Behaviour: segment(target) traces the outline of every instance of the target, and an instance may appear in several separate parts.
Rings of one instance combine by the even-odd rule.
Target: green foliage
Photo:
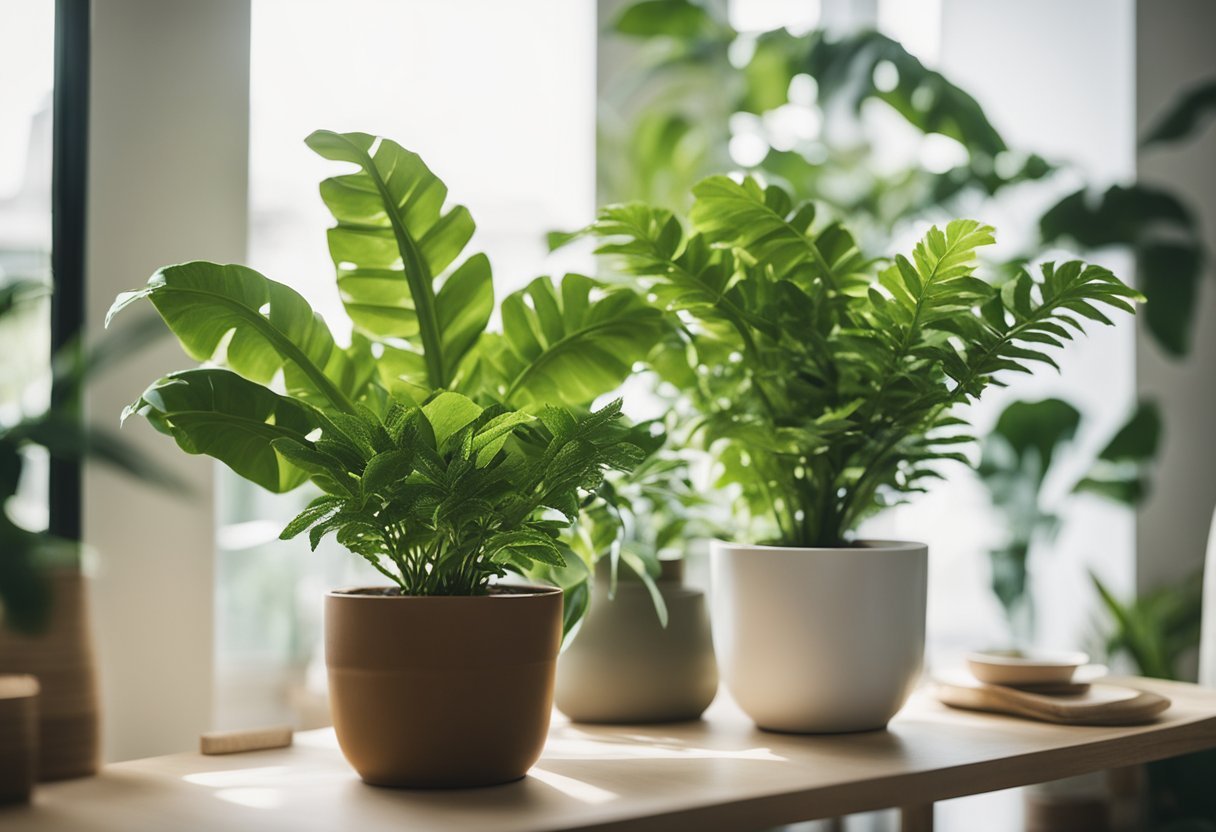
[[[1028,593],[1029,561],[1036,548],[1053,540],[1061,524],[1061,510],[1067,503],[1046,495],[1045,487],[1062,452],[1070,446],[1082,425],[1081,413],[1070,404],[1057,398],[1038,401],[1014,401],[1001,413],[992,431],[982,439],[978,472],[1005,529],[1005,538],[989,552],[992,570],[992,588],[1004,610],[1016,642],[1030,643],[1034,634],[1034,610]],[[1161,432],[1160,414],[1152,402],[1142,402],[1092,461],[1086,474],[1064,490],[1064,494],[1089,493],[1127,505],[1136,505],[1148,494],[1149,466],[1156,454]]]
[[[16,524],[4,507],[17,494],[29,449],[40,448],[53,460],[93,459],[126,473],[172,489],[181,484],[106,431],[99,430],[83,422],[75,405],[77,391],[105,361],[106,356],[95,352],[86,355],[73,343],[51,358],[55,384],[63,395],[50,410],[38,413],[21,413],[18,418],[0,425],[0,608],[3,626],[18,632],[33,633],[46,628],[51,600],[46,567],[57,563],[74,564],[77,556],[74,542],[58,539],[46,532],[32,531]],[[0,286],[0,327],[16,327],[19,316],[40,310],[40,302],[49,295],[48,287],[39,282],[20,280]],[[136,349],[147,333],[142,330],[122,341],[124,349]],[[20,383],[11,392],[14,405],[19,411],[26,384]],[[14,361],[5,368],[16,368],[19,362]]]
[[[1198,574],[1174,586],[1161,587],[1142,594],[1133,601],[1124,602],[1108,589],[1096,575],[1090,576],[1114,627],[1106,638],[1106,649],[1109,656],[1124,655],[1133,662],[1139,674],[1154,678],[1182,680],[1181,661],[1198,645],[1202,613],[1202,579]]]
[[[1216,113],[1216,79],[1211,78],[1199,82],[1181,94],[1141,140],[1141,147],[1147,147],[1155,144],[1172,142],[1188,138],[1198,131],[1211,116]]]
[[[1039,156],[1011,151],[974,98],[881,33],[869,30],[833,38],[821,30],[796,35],[783,28],[756,34],[734,32],[715,5],[678,0],[644,0],[625,7],[612,29],[633,47],[634,61],[608,75],[601,121],[600,188],[610,202],[638,199],[680,209],[691,185],[704,176],[737,167],[726,150],[732,136],[762,141],[769,151],[749,169],[788,185],[800,198],[812,198],[859,225],[889,230],[892,224],[967,193],[991,195],[1008,186],[1046,177],[1054,168]],[[936,174],[915,163],[892,173],[878,173],[872,158],[882,137],[868,130],[862,113],[872,103],[895,114],[919,133],[943,135],[958,142],[965,155],[958,165]],[[793,142],[774,133],[763,117],[783,108],[795,108],[822,128]],[[795,79],[813,82],[814,98],[790,95]]]
[[[475,227],[464,207],[446,207],[447,188],[416,155],[389,140],[359,133],[316,131],[306,141],[320,155],[358,168],[322,182],[321,195],[337,222],[328,235],[341,296],[356,330],[349,348],[337,345],[323,320],[296,291],[243,266],[193,262],[158,270],[143,289],[119,296],[109,315],[147,298],[190,356],[209,365],[171,374],[151,385],[123,415],[140,414],[188,453],[209,455],[271,492],[287,492],[309,481],[322,492],[283,532],[286,538],[308,531],[313,547],[329,532],[409,594],[480,594],[505,571],[536,572],[538,564],[558,571],[566,563],[559,535],[593,499],[607,469],[628,470],[643,456],[619,422],[619,402],[588,414],[591,401],[616,388],[665,332],[664,318],[630,291],[571,274],[558,283],[543,277],[502,302],[503,332],[486,332],[494,304],[489,260],[479,253],[460,259]]]
[[[714,4],[674,0],[647,0],[625,7],[614,30],[634,47],[632,61],[608,75],[600,120],[600,191],[610,203],[639,199],[680,210],[691,185],[704,176],[742,167],[785,185],[801,199],[812,199],[848,221],[859,238],[880,243],[897,227],[933,215],[966,197],[992,197],[1013,186],[1046,179],[1062,167],[1037,155],[1009,147],[972,95],[877,31],[860,31],[837,37],[818,30],[796,35],[783,28],[757,34],[734,32]],[[1137,260],[1138,287],[1149,300],[1145,310],[1147,330],[1169,355],[1179,357],[1189,352],[1197,294],[1207,257],[1199,231],[1175,195],[1139,183],[1090,194],[1085,188],[1048,209],[1036,251],[1067,238],[1087,247],[1114,245],[1131,249]],[[930,171],[913,158],[903,169],[887,172],[874,158],[890,131],[872,117],[874,109],[894,114],[921,135],[940,135],[957,142],[959,161],[946,171]],[[1145,136],[1141,146],[1149,148],[1195,136],[1215,110],[1216,86],[1209,78],[1184,92]],[[769,149],[760,159],[742,164],[727,151],[734,137]],[[794,138],[772,128],[792,113],[817,128]]]
[[[686,456],[673,448],[668,433],[657,423],[644,423],[633,430],[633,441],[646,452],[646,459],[630,472],[607,477],[599,492],[600,500],[581,515],[572,530],[571,548],[587,567],[586,581],[592,577],[595,564],[607,558],[609,565],[609,597],[613,595],[623,570],[625,579],[640,581],[650,592],[661,626],[667,625],[667,609],[656,581],[661,571],[661,560],[683,557],[688,540],[715,536],[724,531],[706,517],[711,501],[693,484]]]
[[[599,252],[614,256],[621,270],[681,323],[687,340],[686,366],[671,368],[675,351],[665,349],[666,373],[699,413],[698,435],[716,453],[724,483],[738,487],[751,516],[761,523],[756,532],[790,546],[838,546],[868,513],[918,491],[939,474],[937,462],[966,459],[957,448],[970,440],[953,408],[977,398],[1006,372],[1029,372],[1030,363],[1055,364],[1047,353],[1081,332],[1083,319],[1109,323],[1101,307],[1130,311],[1138,295],[1105,269],[1075,261],[1043,265],[1040,279],[1022,271],[998,291],[975,276],[977,247],[992,243],[992,228],[962,219],[931,230],[909,256],[885,264],[867,259],[841,224],[817,222],[814,204],[799,204],[781,187],[712,176],[695,187],[691,231],[667,210],[638,204],[608,207],[587,231],[603,240]]]
[[[348,549],[364,558],[409,595],[473,595],[486,593],[491,578],[504,576],[508,568],[526,574],[536,562],[559,568],[565,564],[557,534],[578,516],[581,496],[600,486],[605,468],[625,469],[641,460],[642,450],[626,441],[626,430],[618,424],[620,401],[580,419],[553,407],[536,418],[498,406],[483,408],[460,394],[442,391],[421,407],[393,405],[383,421],[367,412],[323,433],[325,440],[276,439],[274,449],[311,474],[326,493],[314,500],[281,534],[286,540],[308,531],[313,549],[330,532]]]
[[[1088,249],[1117,246],[1130,248],[1136,258],[1139,284],[1148,301],[1144,311],[1146,326],[1157,342],[1172,356],[1181,357],[1189,352],[1200,284],[1207,258],[1200,227],[1189,208],[1174,194],[1150,186],[1136,184],[1129,186],[1116,185],[1099,194],[1081,190],[1066,196],[1046,212],[1040,222],[1040,232],[1045,243],[1067,240]]]
[[[989,552],[992,571],[992,587],[1005,612],[1017,639],[1029,641],[1034,626],[1032,609],[1027,601],[1028,561],[1034,543],[1053,537],[1059,526],[1060,518],[1041,498],[1042,488],[1058,451],[1073,440],[1081,421],[1081,414],[1071,405],[1058,398],[1034,402],[1015,401],[1001,413],[994,428],[982,441],[978,473],[1002,519],[1000,526],[1006,533],[1005,539]]]
[[[505,299],[502,305],[503,333],[491,338],[482,352],[484,380],[493,384],[501,400],[519,406],[529,406],[548,401],[584,403],[617,386],[662,334],[666,322],[658,311],[648,306],[633,291],[607,291],[591,278],[570,274],[557,287],[550,278],[541,277]]]
[[[327,235],[343,301],[354,324],[370,338],[403,340],[419,366],[399,379],[421,390],[454,388],[460,364],[488,322],[494,303],[490,264],[483,254],[471,256],[444,278],[445,271],[460,256],[476,227],[463,205],[444,211],[448,190],[418,156],[390,140],[361,133],[341,134],[323,130],[312,133],[305,142],[323,158],[357,164],[360,171],[328,178],[321,185],[321,195],[338,224]]]

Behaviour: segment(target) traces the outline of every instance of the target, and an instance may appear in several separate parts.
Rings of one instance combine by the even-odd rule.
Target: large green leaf
[[[324,158],[357,164],[360,171],[328,178],[321,185],[321,195],[338,224],[329,231],[330,252],[337,268],[340,293],[354,324],[368,336],[381,340],[406,342],[409,351],[420,356],[424,377],[409,380],[433,390],[450,387],[462,360],[487,324],[494,305],[490,263],[482,254],[467,259],[444,280],[443,275],[463,251],[476,227],[463,205],[444,210],[448,190],[417,155],[388,140],[362,133],[338,133],[321,130],[308,136],[307,145]]]
[[[339,411],[353,412],[352,389],[342,390],[343,385],[357,385],[362,377],[351,365],[353,359],[336,345],[324,321],[297,292],[246,267],[198,261],[163,268],[155,273],[142,290],[120,294],[106,316],[107,326],[115,314],[143,297],[149,299],[191,358],[222,363],[249,380],[266,384],[282,371],[288,394],[323,403]]]
[[[172,373],[149,387],[140,398],[124,411],[123,420],[133,414],[142,415],[159,431],[173,437],[186,453],[208,455],[226,464],[239,475],[274,493],[288,492],[308,479],[308,473],[288,463],[271,445],[275,440],[288,438],[304,445],[309,434],[322,425],[310,406],[278,394],[225,369],[203,368]]]
[[[508,296],[502,304],[503,332],[498,349],[491,353],[503,381],[499,392],[505,402],[514,406],[533,406],[556,402],[576,406],[589,404],[594,398],[616,388],[632,371],[634,363],[644,359],[659,339],[665,327],[663,315],[630,290],[605,291],[601,285],[588,277],[567,274],[558,288],[548,277],[537,278],[527,287]]]

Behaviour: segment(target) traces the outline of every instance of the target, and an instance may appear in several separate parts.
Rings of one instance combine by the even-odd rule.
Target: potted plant
[[[715,642],[725,681],[739,704],[761,727],[802,733],[880,729],[901,708],[922,666],[928,552],[924,544],[854,539],[863,518],[920,490],[941,474],[939,462],[968,460],[958,448],[972,439],[955,407],[974,400],[1005,371],[1026,371],[1031,363],[1055,364],[1045,350],[1062,346],[1089,320],[1108,322],[1100,306],[1130,311],[1139,295],[1103,268],[1074,261],[1043,265],[1041,279],[1022,271],[998,289],[975,277],[977,248],[994,242],[992,228],[967,219],[930,230],[909,256],[882,263],[865,257],[843,225],[817,219],[814,204],[796,204],[782,187],[716,175],[696,185],[688,229],[668,210],[637,204],[607,207],[590,229],[623,273],[680,322],[688,349],[664,352],[665,372],[699,414],[695,430],[717,460],[718,482],[736,497],[737,537],[713,544]]]
[[[36,527],[9,503],[17,498],[30,450],[36,448],[53,460],[81,462],[87,458],[169,489],[180,485],[174,478],[108,432],[89,425],[82,419],[77,398],[84,383],[118,356],[137,348],[150,332],[143,324],[129,328],[102,348],[84,353],[76,342],[57,350],[48,366],[43,359],[6,361],[0,392],[8,412],[0,430],[0,677],[28,690],[30,676],[37,678],[36,735],[31,743],[16,737],[10,745],[17,758],[9,758],[7,744],[0,742],[0,766],[25,764],[21,749],[35,751],[36,775],[41,782],[93,775],[101,763],[100,713],[86,582],[79,542]],[[0,351],[16,357],[45,331],[44,306],[50,288],[38,280],[15,280],[0,287]],[[50,406],[30,411],[29,393],[47,380],[51,376],[56,393]],[[23,704],[10,699],[10,707]]]
[[[708,503],[691,482],[688,463],[675,449],[664,445],[656,448],[646,447],[648,457],[631,472],[609,476],[600,492],[602,500],[581,515],[572,529],[571,550],[589,566],[583,593],[588,596],[588,612],[559,659],[554,704],[573,721],[626,724],[680,721],[699,718],[717,693],[718,676],[704,591],[684,583],[685,557],[690,538],[705,540],[712,535]],[[666,435],[658,432],[651,441],[664,444]]]
[[[243,266],[195,262],[160,269],[141,290],[118,297],[110,315],[143,298],[151,302],[190,356],[208,365],[171,374],[153,384],[123,415],[140,414],[187,452],[209,454],[260,486],[282,493],[310,481],[321,492],[283,532],[285,539],[307,532],[313,548],[327,534],[375,567],[390,584],[330,593],[326,601],[326,649],[333,717],[340,746],[364,781],[381,785],[421,787],[487,785],[522,777],[543,748],[551,708],[554,665],[562,634],[562,593],[554,588],[498,584],[506,574],[565,562],[558,536],[588,502],[607,469],[627,470],[643,456],[620,421],[620,401],[591,412],[548,403],[580,404],[617,385],[661,333],[661,317],[628,290],[609,291],[587,278],[540,279],[502,304],[503,332],[486,332],[494,301],[489,260],[479,253],[455,264],[474,229],[464,207],[445,207],[446,189],[416,154],[378,136],[317,131],[306,141],[320,156],[356,165],[356,170],[323,181],[320,193],[338,222],[328,235],[341,293],[355,328],[350,347],[337,346],[325,323],[294,290]]]

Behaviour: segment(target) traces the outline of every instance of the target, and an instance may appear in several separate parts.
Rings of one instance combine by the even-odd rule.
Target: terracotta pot
[[[667,628],[662,627],[646,587],[638,580],[619,571],[615,595],[610,597],[610,563],[604,558],[597,566],[589,611],[572,643],[562,654],[557,665],[556,707],[574,721],[620,724],[666,722],[697,719],[714,698],[719,683],[704,592],[682,586],[682,561],[664,561],[664,572],[656,583],[669,613]]]
[[[366,783],[382,786],[432,788],[486,786],[522,778],[539,757],[546,740],[552,706],[555,666],[562,635],[562,592],[549,587],[511,587],[478,597],[430,597],[387,595],[385,589],[356,589],[329,593],[326,602],[325,643],[333,721],[342,752]]]
[[[26,675],[0,676],[0,804],[29,802],[36,774],[38,733],[37,716],[38,682],[34,677]]]
[[[89,623],[86,581],[77,569],[55,570],[51,577],[53,596],[49,630],[33,636],[14,633],[0,626],[0,673],[29,674],[38,679],[41,689],[39,707],[38,780],[47,781],[92,775],[98,770],[100,758],[99,709],[94,655]]]

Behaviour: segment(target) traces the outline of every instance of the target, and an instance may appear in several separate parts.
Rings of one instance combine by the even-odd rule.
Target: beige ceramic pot
[[[94,655],[89,626],[86,580],[77,569],[60,569],[51,574],[53,597],[49,628],[46,632],[32,636],[14,633],[0,626],[0,674],[28,674],[37,678],[41,690],[39,701],[38,779],[44,782],[96,774],[100,759],[99,709]]]
[[[34,677],[26,675],[0,676],[0,805],[29,801],[35,779],[37,760],[37,741],[38,737],[37,714],[38,682]]]
[[[387,595],[383,588],[331,592],[326,599],[325,642],[332,714],[337,737],[344,755],[365,782],[375,785],[418,788],[483,787],[522,778],[539,757],[546,739],[552,706],[555,666],[562,635],[562,592],[549,587],[511,587],[478,597],[430,597]]]
[[[561,654],[557,669],[556,706],[573,721],[624,724],[679,721],[698,719],[717,693],[718,675],[704,594],[682,584],[682,561],[665,561],[657,584],[669,614],[666,629],[656,615],[654,603],[642,582],[620,573],[615,592],[611,598],[607,559],[601,561],[598,565],[589,610],[570,646]]]

